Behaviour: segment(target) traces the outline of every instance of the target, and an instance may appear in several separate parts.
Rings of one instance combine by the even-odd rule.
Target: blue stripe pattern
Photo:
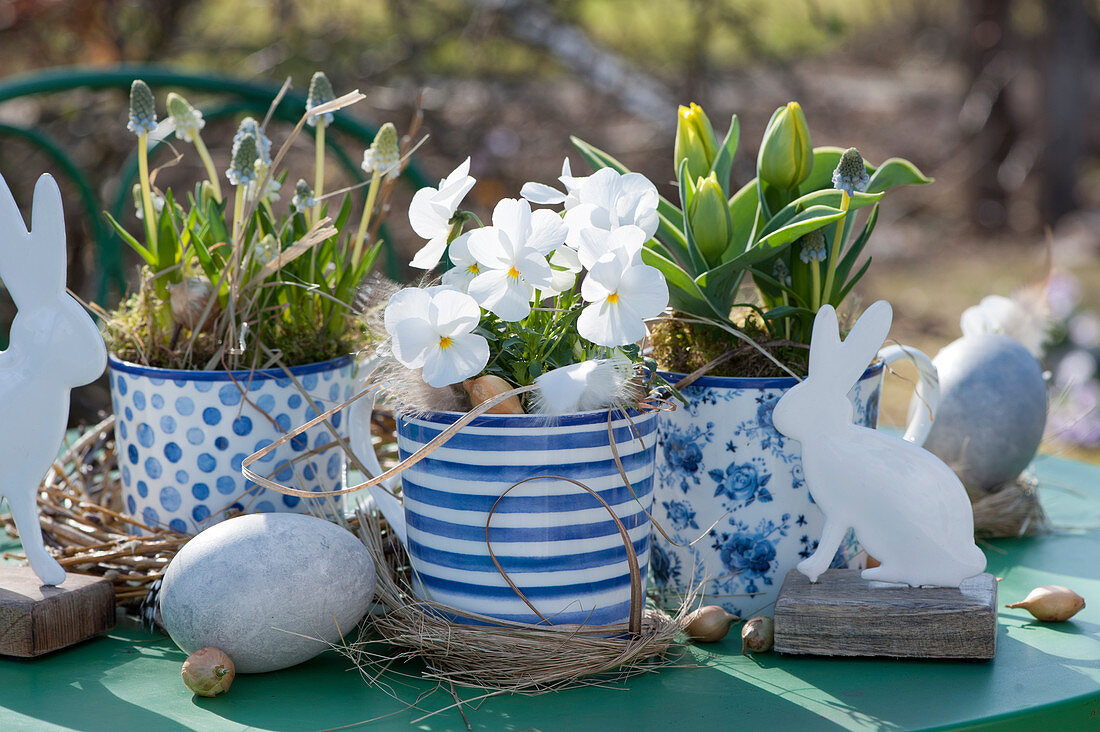
[[[649,523],[644,511],[651,509],[656,445],[656,413],[613,413],[612,435],[637,499],[623,483],[611,452],[606,411],[552,418],[532,415],[484,415],[453,437],[430,456],[402,473],[410,556],[423,596],[466,611],[519,622],[541,622],[504,581],[488,554],[484,530],[492,504],[514,483],[537,476],[558,476],[581,482],[608,503],[629,533],[644,578],[648,568]],[[549,478],[519,485],[499,501],[489,533],[498,561],[531,602],[556,624],[608,624],[624,622],[629,614],[630,580],[626,549],[615,523],[594,496],[567,481]],[[402,459],[416,451],[462,415],[447,413],[398,417],[398,445]]]

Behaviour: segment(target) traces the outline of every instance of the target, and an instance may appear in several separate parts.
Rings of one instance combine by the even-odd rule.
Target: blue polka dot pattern
[[[247,481],[241,473],[243,460],[308,421],[352,393],[354,366],[350,359],[290,369],[309,396],[305,398],[282,370],[234,373],[235,382],[222,372],[185,372],[139,367],[110,359],[110,380],[120,454],[126,456],[120,467],[124,509],[145,524],[193,534],[224,518],[227,507],[252,512],[283,511],[308,512],[311,504],[320,504],[340,497],[303,500],[295,496],[284,496]],[[324,425],[319,425],[271,452],[255,465],[257,472],[287,485],[313,491],[332,491],[344,488],[344,455]],[[324,447],[315,460],[295,464],[290,462],[311,445]],[[347,420],[336,414],[331,423],[343,437]],[[242,388],[248,391],[248,400],[242,399]]]

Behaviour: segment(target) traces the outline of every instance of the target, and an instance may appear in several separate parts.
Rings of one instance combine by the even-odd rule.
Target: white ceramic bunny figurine
[[[0,353],[0,495],[6,498],[30,565],[45,585],[58,585],[65,581],[65,571],[45,550],[38,520],[36,498],[37,488],[56,457],[67,426],[70,390],[99,378],[106,366],[106,350],[99,330],[80,304],[66,292],[66,241],[62,202],[57,183],[46,173],[36,181],[32,210],[32,230],[28,230],[5,181],[0,177],[0,277],[17,307],[8,349]]]
[[[859,543],[882,565],[862,572],[863,579],[922,586],[954,587],[985,569],[986,559],[973,540],[973,510],[961,481],[941,460],[914,443],[852,423],[852,403],[845,397],[881,347],[891,327],[892,311],[888,302],[878,301],[866,310],[842,343],[836,313],[830,305],[822,307],[814,320],[808,377],[785,394],[774,408],[773,422],[778,431],[801,443],[803,468],[807,486],[826,518],[816,552],[796,567],[814,583],[828,567],[848,528],[853,528]]]

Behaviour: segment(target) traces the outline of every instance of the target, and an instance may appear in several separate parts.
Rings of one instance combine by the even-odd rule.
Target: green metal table
[[[1039,624],[1023,611],[1000,609],[996,659],[988,663],[787,657],[778,654],[741,657],[736,632],[721,644],[694,647],[686,659],[700,667],[670,668],[624,681],[615,688],[587,688],[534,696],[502,696],[476,702],[473,690],[458,690],[473,729],[557,730],[602,729],[892,730],[911,729],[1030,730],[1100,730],[1100,468],[1049,456],[1036,461],[1043,503],[1058,529],[1055,533],[1033,538],[993,541],[985,546],[991,572],[1001,577],[1000,604],[1024,597],[1035,585],[1058,584],[1072,587],[1091,604],[1066,624]],[[449,691],[439,689],[408,705],[435,685],[411,677],[387,681],[401,702],[381,688],[368,686],[347,660],[332,651],[298,667],[270,674],[238,676],[229,694],[211,699],[192,696],[178,676],[185,655],[164,637],[145,634],[134,622],[122,620],[112,634],[33,661],[0,659],[0,729],[156,730],[329,729],[367,722],[377,728],[466,729]],[[415,676],[415,663],[400,669]]]

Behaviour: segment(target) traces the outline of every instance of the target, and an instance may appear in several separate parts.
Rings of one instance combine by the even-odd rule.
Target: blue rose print
[[[681,501],[669,501],[662,504],[670,521],[675,530],[683,530],[689,528],[699,528],[695,520],[695,512],[687,502]]]
[[[650,569],[654,578],[657,583],[666,585],[670,583],[677,583],[681,574],[680,558],[674,554],[669,554],[658,542],[653,542],[650,557]]]
[[[725,495],[730,499],[737,502],[743,502],[747,505],[758,499],[762,502],[772,501],[771,493],[764,487],[771,480],[771,474],[761,473],[756,464],[749,462],[742,463],[732,462],[724,472],[716,469],[710,470],[708,474],[718,484],[714,496]]]
[[[742,522],[730,519],[734,530],[730,533],[711,532],[715,539],[712,547],[718,551],[723,565],[731,576],[729,581],[725,583],[731,592],[734,583],[743,583],[743,592],[752,593],[760,592],[757,579],[764,585],[772,585],[776,553],[776,543],[778,537],[787,536],[789,514],[783,514],[780,525],[768,520],[762,520],[754,531]]]

